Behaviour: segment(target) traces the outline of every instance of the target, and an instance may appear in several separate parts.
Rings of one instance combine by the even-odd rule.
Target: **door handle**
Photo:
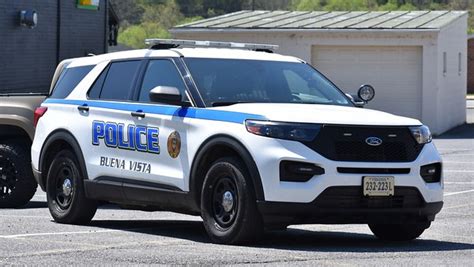
[[[145,118],[145,114],[142,110],[138,110],[134,112],[131,112],[131,116],[139,118]]]
[[[77,108],[81,113],[85,113],[89,112],[89,106],[87,104],[83,104],[83,105],[77,107]]]

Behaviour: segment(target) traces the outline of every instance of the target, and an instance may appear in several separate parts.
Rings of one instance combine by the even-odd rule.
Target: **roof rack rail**
[[[278,45],[265,44],[247,43],[227,42],[211,41],[189,40],[167,39],[146,39],[145,44],[149,45],[151,49],[167,49],[181,47],[203,47],[224,48],[245,49],[258,51],[271,52],[279,47]]]

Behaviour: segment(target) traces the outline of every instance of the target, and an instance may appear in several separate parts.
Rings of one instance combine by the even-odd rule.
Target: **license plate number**
[[[394,194],[394,177],[385,177],[381,176],[373,177],[365,176],[367,177],[363,177],[363,192],[364,196],[393,196]]]

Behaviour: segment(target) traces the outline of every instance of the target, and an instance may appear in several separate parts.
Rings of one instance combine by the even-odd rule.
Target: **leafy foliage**
[[[133,25],[128,27],[119,34],[119,42],[131,47],[136,48],[145,48],[144,40],[148,38],[169,38],[171,37],[169,33],[166,29],[155,23],[149,22],[144,22],[138,25]]]
[[[178,24],[187,23],[203,18],[198,16],[185,18],[181,12],[179,6],[175,0],[139,0],[135,1],[131,0],[114,0],[112,3],[121,20],[121,28],[118,37],[118,42],[134,48],[145,48],[144,40],[148,38],[170,38],[171,36],[168,29]]]

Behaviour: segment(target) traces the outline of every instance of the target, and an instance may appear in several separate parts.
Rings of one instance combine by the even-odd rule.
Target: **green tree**
[[[384,4],[379,7],[380,10],[385,11],[394,11],[398,10],[398,1],[396,0],[389,0]]]
[[[179,7],[175,1],[168,1],[163,4],[151,4],[143,5],[145,11],[142,16],[142,22],[156,23],[165,28],[170,28],[176,25],[180,21],[185,17],[181,13]]]
[[[354,0],[350,1],[342,0],[328,0],[326,5],[324,7],[325,10],[332,11],[342,11],[349,10],[347,11],[360,10],[372,10],[378,7],[376,0]]]
[[[244,0],[241,5],[241,9],[248,10],[253,10],[251,9],[258,10],[284,10],[288,9],[289,6],[292,1],[290,0],[270,0],[272,1],[264,0]]]
[[[148,38],[170,38],[171,36],[168,29],[176,25],[187,23],[203,18],[198,16],[185,18],[180,11],[180,8],[176,1],[172,0],[163,1],[157,0],[142,0],[137,1],[137,5],[145,11],[141,15],[140,22],[134,25],[122,27],[118,37],[118,42],[134,48],[142,48],[146,47],[144,40]]]
[[[146,46],[144,41],[148,38],[170,38],[170,34],[166,29],[155,23],[146,22],[138,25],[133,25],[120,32],[118,36],[118,42],[134,48],[145,48]]]
[[[125,27],[129,26],[127,25],[137,24],[141,22],[141,17],[144,10],[143,9],[136,0],[111,0],[111,3],[118,16],[120,20],[120,24]]]
[[[322,6],[320,0],[301,0],[299,1],[294,1],[293,0],[292,5],[295,10],[303,11],[316,10],[321,10],[322,8]]]
[[[179,5],[181,13],[185,14],[187,16],[200,16],[204,15],[204,7],[203,0],[177,0],[177,4]]]

